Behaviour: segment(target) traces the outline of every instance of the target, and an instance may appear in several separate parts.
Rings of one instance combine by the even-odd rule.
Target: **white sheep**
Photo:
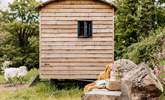
[[[22,79],[27,73],[27,68],[24,66],[22,66],[18,68],[8,68],[4,69],[4,77],[6,81],[8,81],[12,82],[12,79],[15,77],[21,81],[22,84]]]

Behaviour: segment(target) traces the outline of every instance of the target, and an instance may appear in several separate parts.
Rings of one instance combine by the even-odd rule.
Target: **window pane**
[[[88,22],[86,21],[84,21],[84,37],[88,37]]]
[[[84,22],[83,21],[79,21],[78,24],[78,36],[80,37],[84,36]]]
[[[92,37],[92,22],[90,20],[88,23],[88,36],[91,37]]]
[[[83,38],[87,38],[92,37],[92,21],[78,21],[78,37]]]

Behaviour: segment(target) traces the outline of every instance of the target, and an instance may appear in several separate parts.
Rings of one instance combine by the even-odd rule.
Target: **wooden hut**
[[[96,77],[100,72],[104,70],[104,65],[114,62],[114,12],[116,8],[112,2],[104,0],[49,0],[38,7],[40,12],[40,77],[48,79],[96,79]]]

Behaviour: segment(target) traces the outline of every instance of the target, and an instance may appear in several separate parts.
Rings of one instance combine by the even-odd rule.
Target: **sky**
[[[4,10],[8,8],[8,3],[10,3],[14,0],[0,0],[0,9]],[[43,2],[48,0],[35,0],[38,1],[43,1]]]

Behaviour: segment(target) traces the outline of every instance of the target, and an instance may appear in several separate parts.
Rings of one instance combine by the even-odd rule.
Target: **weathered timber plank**
[[[48,34],[61,35],[67,35],[68,34],[74,36],[72,35],[76,36],[77,34],[77,32],[64,32],[66,33],[62,32],[64,33],[60,32],[59,33],[51,32],[41,32],[41,34]],[[111,34],[113,35],[113,33],[111,32],[93,32],[93,36],[99,36]],[[65,30],[65,29],[64,28],[64,30]]]
[[[64,34],[60,33],[62,34],[58,33],[60,34],[56,33],[58,34],[54,33],[55,34],[51,33],[46,33],[48,34],[44,33],[42,35],[41,33],[41,38],[76,38],[79,36],[76,34],[71,34],[73,33],[69,34],[71,33]],[[108,33],[106,34],[101,34],[103,33],[97,34],[93,34],[93,37],[96,38],[108,38],[112,37],[113,39],[113,34],[109,32],[109,35]]]
[[[91,13],[87,13],[89,12],[83,13],[79,13],[72,12],[68,13],[41,13],[40,15],[41,19],[43,17],[66,17],[73,18],[71,17],[76,18],[81,18],[79,19],[84,18],[86,18],[86,20],[90,17],[96,18],[103,17],[110,17],[111,19],[109,20],[112,20],[113,14],[111,13],[93,13],[95,12]],[[101,18],[100,20],[102,20]]]
[[[43,58],[40,60],[45,61],[74,61],[72,62],[77,61],[87,62],[86,61],[92,62],[99,61],[97,62],[102,61],[112,61],[112,59],[111,58],[107,59],[106,57],[104,58],[94,57],[90,58],[92,57],[81,58],[77,58],[69,57],[71,58],[65,57],[67,58],[64,57],[60,58],[56,58],[56,60],[49,58],[45,57],[47,58]]]
[[[53,48],[53,47],[41,47],[41,51],[44,51],[44,50],[52,50],[53,52],[54,50],[98,50],[99,49],[99,50],[109,50],[109,51],[113,51],[113,48],[112,47],[107,47],[106,49],[105,46],[100,46],[100,47],[90,46],[90,47],[74,47],[73,49],[72,47],[69,46],[69,47],[65,47],[65,48],[64,47],[58,47],[58,48],[56,47],[56,48]],[[105,49],[104,49],[105,48]]]
[[[103,45],[112,46],[113,44],[113,42],[109,41],[105,41],[101,42],[103,41],[99,42],[78,42],[80,41],[72,42],[57,42],[59,41],[55,42],[57,41],[53,42],[43,42],[41,41],[40,45],[47,45],[47,46],[51,45],[49,46],[53,45],[57,46],[55,45],[59,46],[57,45],[62,46],[60,45],[64,46],[68,45],[69,46],[105,46]]]
[[[56,20],[54,21],[41,21],[41,25],[44,24],[49,24],[49,25],[53,24],[56,25],[54,24],[62,25],[66,24],[69,25],[67,24],[73,25],[77,25],[77,21],[64,21]],[[113,25],[112,20],[106,21],[99,20],[101,21],[93,21],[93,25],[100,25],[98,24],[105,25],[112,25],[112,23]]]
[[[80,48],[81,50],[81,48],[84,49],[89,49],[94,48],[92,49],[99,48],[112,48],[112,45],[88,45],[90,46],[86,45],[84,46],[78,45],[42,45],[41,49],[42,48],[55,49],[59,49],[57,48],[61,49],[60,48],[66,49],[64,48],[69,49],[73,49],[71,48],[76,49]]]
[[[56,24],[58,25],[46,25],[42,24],[41,27],[43,29],[77,29],[77,25],[72,25],[68,24],[67,26],[67,24],[61,25]],[[108,29],[106,28],[110,29],[108,28],[113,28],[113,25],[93,25],[93,29],[106,29],[104,28]]]
[[[71,65],[75,66],[73,65],[81,66],[82,65],[81,61],[79,62],[67,63],[69,62],[64,63],[63,61],[63,63],[57,62],[51,62],[47,63],[49,62],[46,63],[43,63],[41,59],[41,65],[44,66],[46,64],[48,64],[54,66],[63,66],[61,65],[66,66],[68,65],[73,66]],[[102,63],[98,62],[89,62],[87,63],[83,63],[83,66],[88,66],[93,65],[91,66],[96,65],[101,66],[109,64],[109,62],[100,62]]]
[[[42,38],[39,40],[47,42],[52,41],[53,42],[54,41],[58,41],[65,42],[66,41],[70,42],[73,41],[71,42],[76,41],[82,41],[80,42],[89,41],[87,42],[93,41],[97,42],[102,41],[112,41],[113,43],[113,38],[84,38],[86,39],[82,38]]]
[[[49,75],[40,73],[40,78],[43,79],[97,79],[95,78],[99,75],[85,75],[87,74],[81,75]]]
[[[63,35],[64,37],[67,36],[67,35],[73,37],[71,36],[76,36],[77,39],[77,31],[76,33],[74,32],[67,32],[63,33],[61,32],[57,33],[51,32],[43,32],[39,34],[43,35],[47,35],[48,34],[49,35],[62,37]],[[93,31],[93,36],[99,37],[100,36],[112,36],[115,35],[111,32],[96,32],[94,33]]]
[[[77,62],[85,63],[88,62],[101,62],[99,63],[106,62],[112,62],[112,59],[105,59],[101,58],[89,59],[80,59],[76,58],[68,59],[61,59],[63,58],[59,59],[61,58],[55,60],[53,59],[49,59],[43,58],[42,57],[41,62],[45,63],[46,62],[60,62],[58,63],[62,62],[60,63],[65,62],[74,62],[72,63]]]
[[[53,52],[58,53],[62,52],[65,53],[69,52],[76,53],[81,53],[79,52],[86,53],[101,53],[105,52],[106,53],[110,53],[114,51],[112,49],[108,49],[102,48],[104,49],[41,49],[41,51],[48,53],[52,53]]]
[[[78,67],[76,66],[81,67],[101,67],[105,65],[83,65],[83,64],[79,66],[77,65],[67,65],[55,66],[46,64],[41,66],[42,67],[46,67],[44,66],[49,67],[70,67],[68,68],[74,67]],[[108,62],[106,65],[109,64]],[[100,70],[100,72],[101,72],[101,71]]]
[[[98,8],[94,9],[90,8],[92,9],[82,9],[84,8],[80,9],[81,8],[74,9],[70,9],[72,8],[66,9],[61,8],[59,9],[43,9],[42,8],[41,13],[68,13],[72,12],[79,13],[112,13],[113,12],[112,9],[98,9],[100,8],[96,9]]]
[[[60,54],[42,54],[41,57],[51,57],[49,58],[54,57],[112,57],[112,54],[62,54],[58,53]]]
[[[39,69],[44,71],[45,70],[49,71],[54,70],[59,71],[63,70],[64,71],[74,71],[72,70],[77,71],[81,71],[79,70],[88,71],[93,71],[91,70],[97,71],[101,71],[105,69],[104,67],[76,67],[78,66],[74,67],[45,67],[43,66]]]
[[[88,61],[88,59],[86,60],[79,59],[77,60],[63,60],[65,59],[58,60],[54,59],[50,60],[45,60],[41,59],[41,63],[51,63],[49,64],[54,63],[111,63],[112,61],[112,59],[107,60],[109,59],[105,60],[100,60],[102,61],[98,60]]]
[[[102,43],[98,44],[92,43],[94,44],[90,43],[92,44],[89,43],[85,44],[77,44],[71,43],[73,44],[69,44],[65,43],[67,44],[58,43],[54,42],[54,44],[46,43],[42,43],[41,46],[46,47],[68,47],[69,46],[74,47],[87,46],[85,47],[90,46],[96,46],[94,47],[99,46],[112,47],[113,46],[112,43],[106,43],[100,44]],[[53,43],[53,42],[52,41],[52,43]]]
[[[60,75],[78,75],[76,74],[81,75],[85,75],[83,74],[89,75],[93,75],[94,74],[95,75],[100,73],[100,71],[78,71],[72,70],[74,71],[61,71],[63,70],[59,71],[54,70],[48,71],[46,70],[42,71],[44,70],[40,70],[40,72],[47,75],[47,74]]]
[[[53,33],[62,33],[73,32],[77,33],[77,30],[75,29],[70,29],[66,30],[65,28],[65,30],[59,29],[42,29],[41,32],[45,32],[50,33],[48,32]],[[94,34],[95,33],[100,32],[104,32],[102,33],[106,32],[104,33],[109,32],[113,32],[115,30],[111,29],[93,29]]]
[[[78,66],[79,67],[99,67],[104,66],[104,64],[100,65],[80,65],[82,66],[76,65],[71,65],[67,64],[69,65],[48,65],[51,67],[69,67],[67,68],[76,67]],[[41,66],[44,67],[45,66],[49,66],[47,65],[42,64]],[[104,70],[99,70],[99,72],[103,71]],[[111,63],[105,63],[106,65]],[[65,70],[67,70],[66,68]],[[94,69],[93,71],[95,71]],[[84,63],[83,62],[83,64],[84,64]]]
[[[45,64],[49,64],[58,63],[56,64],[60,63],[60,64],[62,63],[66,64],[66,63],[70,64],[71,63],[75,64],[80,63],[86,65],[83,63],[90,64],[103,64],[112,63],[112,59],[105,60],[101,60],[97,59],[91,60],[85,59],[87,60],[82,59],[72,60],[74,59],[67,60],[69,59],[55,59],[57,60],[51,59],[41,59],[41,63],[43,64],[47,63]]]
[[[106,17],[102,16],[104,17],[87,17],[89,16],[85,17],[65,17],[67,16],[63,17],[58,17],[50,15],[51,16],[41,17],[42,22],[43,21],[52,21],[56,20],[67,21],[72,21],[85,20],[99,21],[101,20],[104,21],[105,20],[106,21],[113,20],[113,16],[108,17],[110,16]],[[76,14],[76,15],[80,15],[78,14],[80,13]],[[83,14],[84,14],[84,13],[83,12]],[[70,15],[70,14],[69,13],[69,15]],[[73,14],[73,16],[74,16],[74,15]]]
[[[75,51],[80,50],[84,50],[82,51],[87,50],[87,51],[90,50],[97,50],[95,51],[100,50],[104,50],[102,51],[106,50],[113,51],[113,49],[112,48],[108,49],[110,48],[98,48],[92,49],[94,48],[90,49],[80,49],[76,48],[68,49],[61,49],[57,48],[53,49],[46,48],[48,49],[44,48],[40,48],[41,51],[57,51],[57,52],[61,50],[64,51],[62,50],[67,51],[73,51],[71,50]]]
[[[100,56],[102,57],[41,57],[41,59],[112,59],[112,57],[106,57]]]
[[[51,8],[56,9],[62,9],[60,8],[67,9],[75,9],[79,8],[86,9],[97,9],[95,8],[100,9],[111,9],[111,7],[110,6],[98,5],[94,4],[96,5],[79,5],[75,4],[77,5],[50,5],[43,8],[46,9],[53,9]]]
[[[63,51],[53,51],[55,52],[51,51],[41,51],[42,54],[83,54],[81,55],[86,54],[112,54],[113,56],[113,51],[110,50],[106,52],[102,51],[103,52],[83,52],[85,51],[81,52],[81,50],[79,51],[75,52],[77,51],[72,52],[70,51],[71,52]]]

